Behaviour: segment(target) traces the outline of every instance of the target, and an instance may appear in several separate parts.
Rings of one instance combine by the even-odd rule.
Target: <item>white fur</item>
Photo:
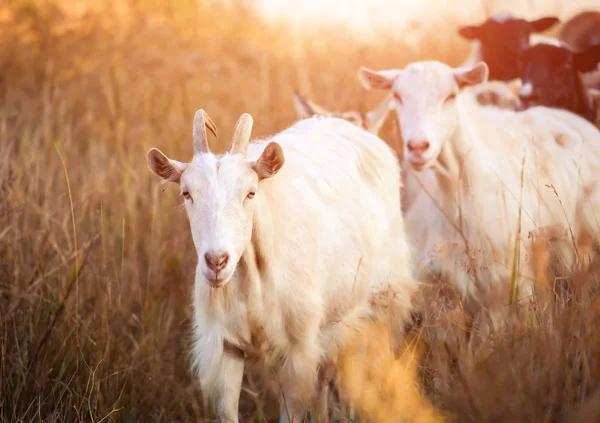
[[[484,82],[472,87],[471,88],[472,95],[477,99],[478,103],[484,106],[491,106],[506,109],[517,110],[520,104],[519,93],[520,89],[522,88],[520,78],[509,82],[506,82],[497,80]]]
[[[468,299],[481,299],[481,294],[510,281],[520,204],[522,208],[519,284],[523,295],[530,294],[533,274],[529,234],[546,227],[556,225],[564,230],[571,228],[576,236],[583,227],[597,233],[599,229],[595,211],[600,211],[600,196],[594,182],[600,169],[600,132],[585,120],[569,112],[539,107],[520,112],[478,106],[471,90],[467,88],[454,100],[444,104],[443,99],[458,89],[456,79],[473,69],[453,69],[439,62],[412,63],[396,73],[391,91],[403,101],[395,104],[404,140],[416,137],[430,141],[430,149],[416,159],[406,150],[405,157],[417,163],[422,172],[410,172],[411,182],[424,186],[406,216],[406,227],[417,257],[416,263],[455,282],[459,291]],[[469,246],[472,262],[465,251],[463,235]],[[523,158],[525,158],[523,188],[520,181]],[[476,279],[480,282],[483,293],[475,284]],[[565,249],[572,254],[573,247]]]
[[[526,98],[530,97],[533,93],[533,88],[531,82],[526,82],[528,83],[523,84],[521,88],[519,93],[520,97],[525,98]]]
[[[530,35],[530,45],[534,45],[542,43],[549,44],[550,44],[558,47],[566,45],[557,38],[553,36],[546,35],[535,33],[534,33]]]
[[[499,23],[503,23],[515,18],[514,14],[510,12],[506,11],[500,11],[491,16],[491,19]]]
[[[332,113],[310,101],[303,98],[296,93],[293,98],[295,107],[299,118],[304,118],[312,116],[323,116],[321,117],[334,116],[344,119],[378,136],[379,132],[387,117],[388,113],[393,107],[393,100],[389,94],[375,107],[362,118],[359,112],[352,111]],[[498,96],[502,96],[501,102],[504,104],[516,105],[518,98],[510,94],[509,84],[497,82],[493,83],[491,81],[489,86],[481,84],[481,89],[482,93],[486,91],[494,91]],[[407,183],[407,172],[401,172],[402,188],[401,197],[402,211],[407,210],[419,189],[419,187],[414,184]]]
[[[281,421],[287,421],[287,411],[298,420],[313,394],[318,365],[327,357],[335,360],[340,347],[361,321],[369,319],[393,319],[400,337],[411,308],[411,296],[418,287],[410,272],[410,254],[405,238],[400,207],[400,171],[396,155],[377,137],[343,120],[334,118],[313,118],[300,121],[272,138],[250,144],[247,159],[240,154],[217,156],[210,154],[196,154],[181,176],[181,186],[190,192],[193,200],[186,200],[198,261],[194,291],[194,362],[203,390],[216,404],[219,418],[236,423],[244,361],[224,351],[225,340],[245,351],[265,355],[275,350],[283,357],[282,364],[274,369],[287,401],[282,409]],[[272,140],[283,148],[285,163],[276,175],[258,183],[250,167]],[[213,288],[202,256],[209,249],[227,250],[231,256],[218,288]],[[254,350],[253,339],[265,335],[266,350]],[[256,190],[255,198],[243,200],[247,190]]]

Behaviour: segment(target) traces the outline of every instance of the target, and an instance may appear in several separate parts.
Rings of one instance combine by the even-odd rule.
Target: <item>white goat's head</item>
[[[248,145],[251,133],[253,121],[250,115],[244,113],[237,122],[230,151],[223,155],[213,155],[209,149],[207,137],[207,127],[216,137],[217,133],[214,123],[202,109],[195,113],[193,129],[194,155],[190,164],[169,159],[162,152],[155,148],[150,149],[147,155],[149,169],[164,180],[179,184],[190,223],[193,239],[198,257],[197,273],[202,275],[206,282],[214,288],[222,287],[230,280],[247,244],[251,240],[255,203],[260,197],[260,182],[276,174],[284,163],[283,151],[279,144],[272,142],[267,145],[259,158],[254,163],[247,160]]]
[[[484,62],[480,62],[471,67],[459,68],[454,69],[440,62],[434,61],[411,63],[406,68],[398,70],[375,71],[362,67],[357,74],[361,82],[366,88],[388,90],[392,93],[404,143],[404,155],[411,167],[419,171],[431,166],[436,160],[445,142],[453,136],[457,127],[457,111],[455,98],[461,88],[478,84],[487,80],[488,68]]]

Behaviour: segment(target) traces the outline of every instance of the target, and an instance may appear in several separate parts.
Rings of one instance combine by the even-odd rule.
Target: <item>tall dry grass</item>
[[[191,119],[196,108],[205,108],[222,131],[216,150],[226,147],[236,118],[244,111],[254,115],[256,137],[275,133],[296,120],[291,98],[294,88],[332,109],[366,109],[380,100],[376,93],[365,93],[356,80],[356,69],[363,64],[376,68],[400,66],[414,59],[435,58],[458,64],[468,49],[451,36],[453,25],[423,29],[423,42],[412,49],[397,39],[381,37],[378,43],[356,40],[344,28],[321,28],[297,34],[280,25],[264,23],[251,9],[241,6],[225,7],[188,0],[146,2],[130,0],[70,4],[59,0],[14,0],[0,4],[0,304],[0,422],[117,421],[203,421],[211,415],[188,369],[189,302],[196,257],[176,189],[158,184],[146,169],[144,153],[153,145],[182,161],[191,156]],[[491,340],[473,335],[467,343],[464,339],[465,315],[458,305],[434,305],[415,341],[422,347],[422,367],[407,367],[377,348],[372,351],[384,362],[365,384],[359,373],[342,371],[341,383],[354,374],[351,385],[342,384],[341,398],[360,400],[362,388],[379,382],[388,366],[397,384],[413,384],[404,391],[393,390],[394,379],[386,379],[391,402],[356,403],[359,414],[375,419],[373,406],[393,417],[406,400],[394,401],[394,392],[410,392],[418,410],[458,421],[532,420],[555,421],[598,417],[598,305],[594,298],[596,271],[578,275],[572,294],[561,302],[548,299],[538,309],[534,322],[513,316],[505,329]],[[272,420],[279,413],[272,398],[249,380],[242,395],[242,421]],[[394,122],[387,124],[383,135],[393,146],[397,142]]]

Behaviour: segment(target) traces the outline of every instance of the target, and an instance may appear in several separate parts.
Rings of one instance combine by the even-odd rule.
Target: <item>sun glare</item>
[[[259,9],[268,19],[285,19],[295,26],[306,26],[331,23],[344,25],[360,33],[369,34],[374,29],[382,29],[403,30],[414,20],[424,23],[429,19],[450,16],[466,21],[483,18],[487,13],[503,10],[509,10],[524,17],[533,18],[542,14],[552,14],[562,16],[571,15],[582,9],[597,7],[600,0],[576,0],[568,2],[559,2],[544,0],[531,0],[527,1],[517,0],[302,0],[255,0]]]
[[[301,25],[326,21],[344,24],[359,30],[369,29],[380,14],[378,10],[383,9],[391,11],[398,16],[399,21],[405,20],[407,16],[414,14],[417,2],[386,0],[346,0],[342,2],[338,1],[316,0],[293,1],[263,0],[257,0],[261,9],[268,18],[288,18]]]
[[[340,1],[332,0],[306,0],[302,1],[284,0],[256,0],[260,9],[267,18],[277,19],[281,18],[288,19],[292,25],[304,26],[309,25],[327,23],[341,24],[361,33],[368,33],[376,27],[391,26],[404,27],[408,22],[421,14],[428,0],[421,1],[399,0],[349,0]]]

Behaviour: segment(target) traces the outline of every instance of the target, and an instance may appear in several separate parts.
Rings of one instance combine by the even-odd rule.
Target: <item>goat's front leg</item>
[[[282,392],[280,423],[301,423],[315,393],[315,389],[317,382],[317,371],[320,360],[319,352],[314,343],[296,344],[288,353],[284,363],[279,373],[279,381],[281,386]]]
[[[304,407],[296,401],[294,399],[289,393],[282,392],[280,402],[280,416],[279,423],[302,423],[304,418]]]
[[[316,402],[315,404],[313,421],[320,423],[329,423],[329,406],[328,402],[329,394],[329,385],[325,385],[327,386],[322,387],[317,394]]]
[[[204,372],[200,369],[201,386],[207,395],[216,412],[218,421],[230,423],[238,423],[238,411],[244,368],[244,360],[242,355],[237,351],[226,347],[223,351],[220,357],[215,357],[212,361],[213,367]]]
[[[317,375],[317,395],[315,404],[313,421],[321,423],[327,423],[329,420],[329,406],[328,402],[330,389],[330,384],[334,381],[336,373],[336,365],[334,361],[327,357],[320,363]]]

